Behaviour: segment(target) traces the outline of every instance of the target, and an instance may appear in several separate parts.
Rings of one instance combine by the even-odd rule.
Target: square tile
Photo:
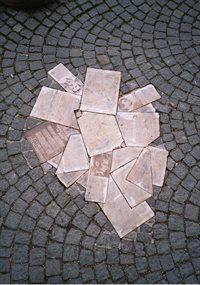
[[[142,224],[150,219],[154,216],[153,212],[146,202],[144,202],[133,208],[130,208],[120,191],[113,179],[110,176],[108,188],[108,192],[105,204],[100,204],[103,211],[112,224],[121,239],[123,237],[138,227]]]
[[[118,125],[114,116],[110,115],[98,114],[94,113],[84,112],[80,118],[79,117],[78,122],[85,144],[88,152],[91,157],[99,154],[108,152],[120,146],[123,141]]]
[[[45,162],[51,159],[57,155],[61,152],[64,151],[66,144],[69,138],[72,134],[76,134],[80,132],[79,131],[75,129],[49,122],[45,122],[31,129],[24,134],[27,139],[32,145],[41,163]]]
[[[136,162],[136,159],[135,159],[111,173],[111,175],[113,179],[117,185],[121,192],[124,196],[130,206],[130,207],[134,207],[143,202],[152,196],[152,194],[148,193],[138,186],[126,180],[127,176]]]
[[[159,114],[157,113],[148,113],[128,112],[118,112],[116,118],[124,140],[126,145],[129,146],[141,146],[145,147],[157,138],[159,137],[160,133],[159,118]]]
[[[109,176],[111,168],[112,158],[112,153],[106,153],[92,157],[90,162],[90,166],[87,184],[85,196],[85,199],[88,201],[98,202],[105,203],[107,194],[107,190],[108,186]]]
[[[146,86],[133,91],[123,96],[119,99],[118,107],[118,111],[121,112],[131,112],[140,108],[152,102],[161,98],[161,97],[153,85],[150,84]]]
[[[49,76],[53,78],[56,81],[68,92],[81,96],[83,91],[83,83],[75,76],[61,63],[60,63],[48,72]]]
[[[81,104],[81,110],[91,112],[101,113],[108,114],[116,114],[117,105],[118,101],[119,91],[121,77],[121,73],[117,71],[101,70],[102,69],[87,68],[87,70],[84,87],[82,99]]]
[[[74,111],[79,109],[80,101],[80,97],[67,92],[64,92],[57,90],[45,87],[42,87],[42,88],[35,104],[30,115],[30,116],[49,121],[63,125],[78,129],[78,127]]]

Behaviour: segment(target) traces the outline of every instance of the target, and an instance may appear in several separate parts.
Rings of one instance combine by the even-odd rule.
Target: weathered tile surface
[[[77,95],[81,96],[83,91],[83,83],[75,76],[61,63],[60,63],[48,72],[49,75],[56,81],[67,91],[76,95]]]
[[[127,180],[143,189],[144,190],[152,194],[153,191],[152,186],[152,179],[151,160],[151,151],[147,149],[145,147],[139,156],[135,164],[134,164],[127,177]]]
[[[88,179],[89,171],[87,171],[77,180],[77,184],[78,183],[84,187],[85,189],[87,187],[87,183]]]
[[[144,202],[133,208],[130,208],[111,176],[109,180],[108,192],[105,204],[100,204],[101,207],[105,214],[108,218],[117,232],[120,237],[121,238],[129,233],[154,216],[153,212],[146,202]]]
[[[118,169],[111,174],[112,177],[115,182],[126,199],[130,207],[134,207],[139,204],[143,202],[150,197],[151,197],[151,194],[143,190],[143,189],[136,185],[126,180],[127,176],[135,163],[136,163],[136,159],[128,163],[122,167]]]
[[[160,98],[160,96],[158,92],[156,90],[154,86],[150,84],[144,87],[131,92],[123,96],[119,99],[118,110],[118,111],[123,112],[131,112],[144,106]]]
[[[87,170],[79,170],[81,171],[77,171],[65,173],[57,173],[57,176],[62,183],[67,187],[68,187],[73,184],[73,183],[77,181],[78,178],[82,176],[85,172]]]
[[[122,148],[116,149],[113,151],[112,162],[111,172],[115,171],[115,170],[133,160],[137,158],[140,154],[142,150],[142,148],[138,147],[126,147]]]
[[[82,99],[81,104],[81,110],[85,111],[101,113],[110,114],[116,114],[117,105],[119,93],[119,89],[121,77],[121,73],[116,71],[103,70],[91,68],[87,68],[87,70],[84,87]]]
[[[148,104],[135,110],[133,112],[149,113],[154,113],[156,111],[152,104]]]
[[[60,161],[62,157],[63,153],[61,153],[51,159],[47,161],[47,162],[55,168],[57,169]]]
[[[89,173],[88,178],[86,191],[85,195],[85,199],[88,201],[98,202],[105,203],[107,194],[108,183],[112,160],[112,153],[106,153],[104,154],[98,155],[91,158]]]
[[[78,123],[80,127],[87,150],[90,156],[93,156],[111,151],[115,148],[120,146],[123,141],[115,117],[110,115],[99,114],[84,112],[82,116],[78,119]]]
[[[45,122],[41,124],[26,132],[25,136],[32,145],[38,157],[41,162],[44,162],[49,160],[63,151],[69,138],[71,134],[75,134],[79,132],[79,131],[74,129],[53,123],[49,122]]]
[[[146,146],[156,139],[160,135],[159,120],[159,114],[157,113],[142,113],[122,112],[118,112],[116,117],[124,140],[127,146]]]
[[[150,150],[151,154],[151,164],[152,170],[153,184],[158,186],[162,186],[164,181],[165,174],[167,161],[168,151],[162,146],[155,147],[149,146],[148,149]]]
[[[75,110],[79,109],[80,101],[80,97],[67,92],[64,92],[57,90],[45,87],[42,87],[41,91],[34,106],[30,115],[37,118],[57,123],[63,125],[78,129],[78,127],[76,119],[74,112]]]

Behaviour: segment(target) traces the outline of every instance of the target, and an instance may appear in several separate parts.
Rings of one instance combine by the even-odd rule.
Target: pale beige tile
[[[134,207],[139,204],[143,202],[152,196],[152,194],[148,193],[138,186],[126,180],[127,176],[132,168],[136,161],[136,159],[132,161],[121,167],[115,171],[110,174],[117,185],[127,201],[130,206],[130,207]]]
[[[89,171],[87,171],[77,180],[77,184],[78,183],[85,188],[87,187],[87,183],[88,179]]]
[[[120,83],[121,77],[121,73],[117,71],[101,70],[102,69],[87,68],[87,70],[84,87],[82,99],[81,104],[81,110],[85,111],[101,113],[110,114],[116,114],[117,104],[118,100]]]
[[[112,160],[112,164],[111,171],[112,172],[117,169],[131,161],[137,158],[140,154],[143,148],[137,147],[125,147],[123,148],[115,149],[113,152]]]
[[[158,186],[162,186],[163,185],[166,169],[167,160],[168,152],[164,147],[163,145],[161,146],[155,147],[149,146],[148,149],[150,150],[151,154],[151,162],[152,170],[153,184]]]
[[[88,152],[90,156],[93,156],[111,151],[115,148],[120,146],[123,141],[119,128],[116,121],[115,117],[110,115],[99,114],[84,112],[82,116],[78,119],[78,123]]]
[[[92,157],[91,159],[89,172],[85,196],[85,200],[89,201],[105,203],[107,194],[107,190],[108,186],[109,176],[111,168],[112,158],[112,153],[110,152],[111,153],[106,153]]]
[[[78,135],[71,135],[69,139],[62,157],[57,170],[57,174],[62,173],[78,171],[83,170],[87,170],[89,167],[89,158],[87,154],[83,140],[81,134],[76,134]]]
[[[122,112],[118,112],[116,118],[123,137],[125,142],[127,146],[146,146],[159,137],[160,133],[159,120],[159,114],[157,113],[146,113]]]
[[[83,83],[75,76],[61,63],[59,64],[48,72],[48,75],[54,79],[56,81],[68,92],[81,96],[83,91]]]
[[[140,108],[133,111],[134,112],[150,113],[154,113],[156,111],[152,104],[148,104]]]
[[[71,128],[60,125],[50,122],[45,122],[33,128],[25,133],[25,135],[27,139],[32,145],[39,159],[42,163],[51,159],[63,151],[69,138],[71,134],[75,134],[79,132],[79,131]]]
[[[152,181],[151,161],[151,151],[146,148],[145,147],[137,159],[135,163],[127,176],[127,180],[143,189],[151,194],[153,194]]]
[[[106,203],[100,205],[105,214],[112,224],[121,239],[123,237],[144,223],[150,219],[154,216],[153,212],[146,202],[140,204],[133,208],[130,208],[117,186],[112,178],[110,177],[109,181],[107,198],[106,199]]]
[[[30,116],[49,121],[57,123],[63,125],[78,129],[78,127],[76,119],[74,112],[75,110],[79,109],[80,101],[81,97],[67,92],[64,92],[57,90],[45,87],[42,87],[42,88],[35,104],[30,115]]]
[[[144,87],[133,91],[123,96],[119,99],[118,107],[118,111],[123,112],[131,112],[156,100],[160,99],[161,97],[157,91],[156,90],[154,86],[150,84]]]
[[[63,154],[64,153],[61,153],[51,159],[47,161],[47,162],[55,168],[57,169],[60,162],[61,158]]]
[[[70,186],[75,182],[76,182],[76,180],[84,174],[86,170],[82,170],[80,171],[71,172],[65,173],[58,173],[57,176],[60,181],[68,188]]]

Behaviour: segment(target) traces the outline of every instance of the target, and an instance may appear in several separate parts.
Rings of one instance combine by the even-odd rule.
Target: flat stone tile
[[[123,96],[119,99],[118,107],[118,111],[123,112],[131,112],[156,100],[160,99],[161,97],[153,85],[149,84],[149,85],[131,92]]]
[[[76,134],[78,135],[71,135],[69,139],[62,157],[61,159],[56,174],[64,173],[90,169],[89,168],[89,158],[87,154],[83,140],[81,134]]]
[[[60,63],[48,72],[48,75],[54,79],[56,81],[68,92],[81,96],[83,91],[83,83],[75,76],[61,63]]]
[[[107,190],[108,186],[109,176],[111,168],[112,158],[112,153],[110,152],[111,153],[106,153],[92,157],[91,159],[89,172],[86,190],[85,196],[85,200],[89,201],[105,203],[107,194]]]
[[[81,104],[81,110],[85,111],[101,113],[108,114],[116,114],[118,99],[119,95],[119,91],[121,76],[121,72],[115,71],[104,70],[91,68],[87,68],[87,71],[84,86],[83,94]]]
[[[124,140],[126,145],[129,146],[146,146],[156,139],[160,134],[159,118],[159,114],[158,113],[154,113],[122,112],[118,112],[116,118]]]
[[[47,162],[55,168],[57,169],[63,154],[64,153],[61,153],[51,159],[47,161]]]
[[[150,150],[151,154],[151,164],[152,170],[153,184],[158,186],[162,186],[163,185],[166,169],[168,152],[164,147],[164,145],[160,145],[162,146],[155,147],[149,146],[148,149]]]
[[[134,112],[148,113],[152,113],[156,112],[156,111],[152,104],[147,104],[149,105],[146,105],[133,111]]]
[[[127,180],[143,189],[151,194],[153,194],[152,183],[152,179],[151,160],[151,151],[147,149],[145,147],[139,156],[135,164],[134,164],[127,177]]]
[[[87,170],[83,170],[79,171],[64,173],[58,173],[57,176],[62,183],[68,188],[70,186],[75,182],[76,182],[78,178],[82,176],[86,171]]]
[[[80,97],[70,93],[57,90],[45,87],[42,87],[42,88],[35,104],[30,115],[30,116],[49,121],[57,123],[63,125],[78,129],[78,127],[74,111],[79,109],[80,101]]]
[[[119,188],[121,192],[124,196],[130,206],[130,207],[134,207],[139,204],[143,202],[152,196],[152,194],[148,193],[138,186],[126,180],[127,176],[135,163],[136,163],[136,159],[135,159],[111,173],[111,175],[113,179]]]
[[[114,116],[102,114],[98,114],[86,112],[85,111],[79,119],[78,118],[78,122],[88,152],[90,156],[95,156],[99,154],[104,153],[111,151],[115,148],[119,147],[123,141],[118,125]]]
[[[89,171],[87,171],[77,180],[77,184],[78,183],[85,188],[87,187],[87,183],[88,179]]]
[[[112,163],[111,172],[112,172],[117,169],[131,161],[137,158],[139,158],[138,157],[142,151],[143,148],[137,147],[125,147],[123,148],[115,149],[113,152],[112,159]]]
[[[120,237],[120,239],[138,227],[142,224],[150,219],[154,216],[153,212],[146,202],[144,202],[133,208],[130,208],[111,176],[109,180],[108,191],[107,196],[105,204],[99,204],[105,214],[110,221]]]
[[[45,162],[51,159],[57,155],[61,152],[64,151],[66,144],[70,136],[70,135],[79,133],[79,131],[75,129],[49,122],[45,122],[33,128],[25,133],[25,136],[27,139],[32,145],[41,163]]]

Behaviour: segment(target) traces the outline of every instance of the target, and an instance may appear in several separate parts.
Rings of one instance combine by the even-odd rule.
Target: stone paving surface
[[[0,188],[1,192],[0,209],[1,220],[0,247],[0,283],[31,283],[40,282],[57,283],[62,282],[73,283],[200,283],[200,232],[199,217],[200,195],[200,147],[199,143],[200,115],[200,32],[200,2],[192,0],[158,0],[118,1],[112,0],[96,1],[65,1],[61,0],[39,10],[26,12],[0,7],[0,82]],[[168,167],[164,186],[161,192],[158,187],[154,187],[154,199],[150,199],[149,203],[155,212],[155,224],[146,224],[125,239],[120,240],[110,224],[98,206],[92,203],[86,203],[77,185],[72,185],[72,191],[65,193],[63,185],[57,181],[53,171],[44,175],[43,170],[35,156],[29,153],[25,159],[21,152],[21,139],[25,122],[30,127],[34,123],[30,120],[26,121],[42,86],[53,86],[46,78],[47,72],[57,64],[62,62],[83,81],[87,66],[101,68],[118,70],[122,72],[121,93],[125,93],[135,88],[152,83],[163,97],[154,105],[161,116],[161,139],[169,152]]]

